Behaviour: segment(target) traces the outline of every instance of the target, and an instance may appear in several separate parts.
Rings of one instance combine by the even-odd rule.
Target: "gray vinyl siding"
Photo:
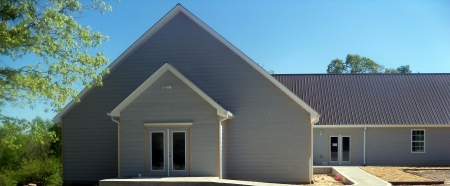
[[[63,119],[63,178],[66,183],[76,183],[76,181],[97,181],[102,178],[112,178],[117,176],[117,124],[111,121],[111,118],[107,116],[105,110],[100,109],[96,110],[91,103],[98,101],[97,109],[108,105],[108,101],[94,94],[104,91],[98,91],[91,95],[86,99],[76,105],[72,112],[68,113]]]
[[[411,128],[367,128],[366,135],[367,144],[366,149],[366,161],[367,165],[390,165],[413,166],[450,166],[450,128],[427,128],[413,127]],[[411,153],[411,129],[425,129],[425,153]]]
[[[329,140],[330,136],[337,136],[341,135],[346,136],[351,136],[351,146],[350,144],[351,152],[351,165],[363,165],[363,142],[364,138],[363,136],[364,128],[338,128],[340,129],[332,128],[316,128],[312,131],[314,131],[314,139],[313,141],[314,145],[313,152],[314,150],[313,157],[313,165],[322,165],[322,162],[329,162],[329,158],[330,154],[329,153],[330,147]],[[320,131],[322,131],[322,135],[320,135]]]
[[[381,128],[376,128],[368,127],[366,130],[366,165],[407,166],[446,166],[450,165],[450,148],[450,128],[446,127],[431,128],[413,127],[407,127],[395,128],[391,127]],[[314,165],[320,165],[324,162],[329,162],[329,143],[328,139],[330,135],[337,135],[341,134],[346,135],[351,134],[352,138],[352,165],[363,165],[363,153],[364,128],[345,128],[341,129],[331,128],[314,128]],[[411,129],[425,129],[425,153],[411,153]],[[319,134],[322,129],[322,136]]]
[[[192,176],[217,176],[216,172],[217,152],[217,136],[216,109],[213,107],[179,79],[170,72],[166,72],[127,107],[122,112],[122,176],[126,177],[135,176],[139,174],[145,175],[145,135],[143,123],[176,122],[193,122],[191,129],[192,142],[190,145],[192,149],[192,165],[191,163]],[[169,85],[173,87],[169,90],[163,90],[162,87]]]
[[[117,147],[117,125],[113,122],[106,115],[144,81],[166,62],[168,62],[226,109],[230,111],[235,115],[234,119],[228,121],[228,132],[227,177],[231,179],[282,182],[309,182],[309,114],[284,93],[232,51],[189,19],[184,14],[180,13],[171,20],[149,39],[133,52],[128,55],[121,63],[111,70],[111,74],[104,78],[104,86],[95,88],[64,118],[65,126],[65,150],[70,149],[72,154],[65,153],[65,164],[64,171],[65,179],[73,179],[82,180],[86,178],[94,178],[98,179],[115,177],[117,170]],[[209,169],[209,165],[193,161],[191,166],[204,170]],[[203,131],[199,130],[191,135],[203,135],[210,130],[205,128]],[[86,170],[90,170],[89,177],[75,176]],[[192,176],[205,174],[209,175],[209,171],[194,171]],[[96,159],[85,163],[73,163],[78,159]],[[202,153],[193,148],[192,156],[200,156]],[[93,161],[106,166],[91,167]],[[105,147],[95,144],[94,139],[103,143]],[[202,141],[193,139],[191,144],[196,144]],[[84,142],[83,146],[75,147],[79,142]],[[66,138],[66,133],[71,133],[74,135]],[[143,150],[135,148],[138,152]],[[95,136],[87,139],[91,135]],[[212,151],[209,155],[213,156]]]

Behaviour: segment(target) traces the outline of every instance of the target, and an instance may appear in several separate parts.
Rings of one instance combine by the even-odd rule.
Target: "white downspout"
[[[219,179],[222,179],[223,177],[223,121],[228,120],[230,115],[228,111],[226,115],[224,118],[223,118],[219,120]]]
[[[311,151],[310,164],[310,183],[314,183],[313,180],[314,180],[313,177],[313,156],[314,158],[313,153],[313,125],[315,124],[311,123],[311,145],[310,143],[311,147]]]
[[[364,128],[364,138],[363,153],[363,164],[365,167],[366,163],[366,125]]]
[[[118,178],[122,177],[121,176],[120,171],[120,149],[121,151],[120,144],[120,123],[117,119],[116,121],[113,116],[111,116],[111,120],[116,123],[117,123],[118,131],[118,155],[117,157],[118,163],[117,167],[118,165]]]
[[[314,155],[313,150],[313,143],[314,145],[313,140],[314,139],[313,136],[314,129],[313,131],[314,125],[314,124],[318,122],[319,120],[320,115],[318,115],[311,123],[311,149],[310,166],[310,183],[313,183],[313,169],[314,171],[313,166],[313,159]]]

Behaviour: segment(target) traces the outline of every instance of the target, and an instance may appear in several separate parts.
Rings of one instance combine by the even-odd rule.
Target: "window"
[[[411,152],[414,153],[425,153],[425,130],[417,130],[413,129],[411,135]]]

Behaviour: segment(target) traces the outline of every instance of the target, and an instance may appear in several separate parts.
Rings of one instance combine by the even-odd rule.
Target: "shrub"
[[[23,161],[20,169],[14,170],[5,170],[1,173],[0,178],[0,184],[2,184],[2,177],[5,185],[9,186],[13,186],[19,183],[27,184],[30,183],[35,183],[39,185],[49,186],[58,185],[62,185],[62,169],[60,159],[56,158],[49,158],[42,160],[37,159],[27,160]]]

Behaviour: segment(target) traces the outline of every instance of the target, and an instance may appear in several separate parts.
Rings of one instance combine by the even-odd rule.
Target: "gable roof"
[[[120,112],[124,109],[138,97],[157,80],[164,74],[167,72],[171,72],[172,73],[189,87],[207,102],[212,106],[217,109],[217,115],[224,117],[228,115],[232,117],[233,116],[230,112],[226,110],[209,96],[182,74],[171,65],[168,63],[166,63],[161,67],[145,81],[137,88],[126,98],[109,113],[108,114],[109,116],[120,117]]]
[[[418,74],[278,74],[273,76],[285,86],[299,97],[310,105],[321,114],[321,120],[315,125],[359,125],[363,124],[368,125],[403,125],[407,124],[426,125],[446,125],[450,124],[450,74],[426,74],[420,73]]]
[[[130,54],[134,51],[152,36],[175,16],[180,13],[184,14],[188,17],[194,22],[230,49],[232,51],[240,57],[252,67],[277,87],[295,102],[309,113],[313,121],[318,121],[320,115],[312,108],[302,100],[290,91],[268,73],[242,52],[220,35],[198,18],[186,9],[180,4],[178,4],[147,31],[136,41],[128,48],[116,59],[111,63],[108,67],[111,73],[114,73],[114,69]],[[75,106],[76,102],[72,100],[72,101],[63,108],[63,110],[54,117],[53,120],[60,123],[62,117]],[[86,88],[77,96],[81,99],[90,91]]]

